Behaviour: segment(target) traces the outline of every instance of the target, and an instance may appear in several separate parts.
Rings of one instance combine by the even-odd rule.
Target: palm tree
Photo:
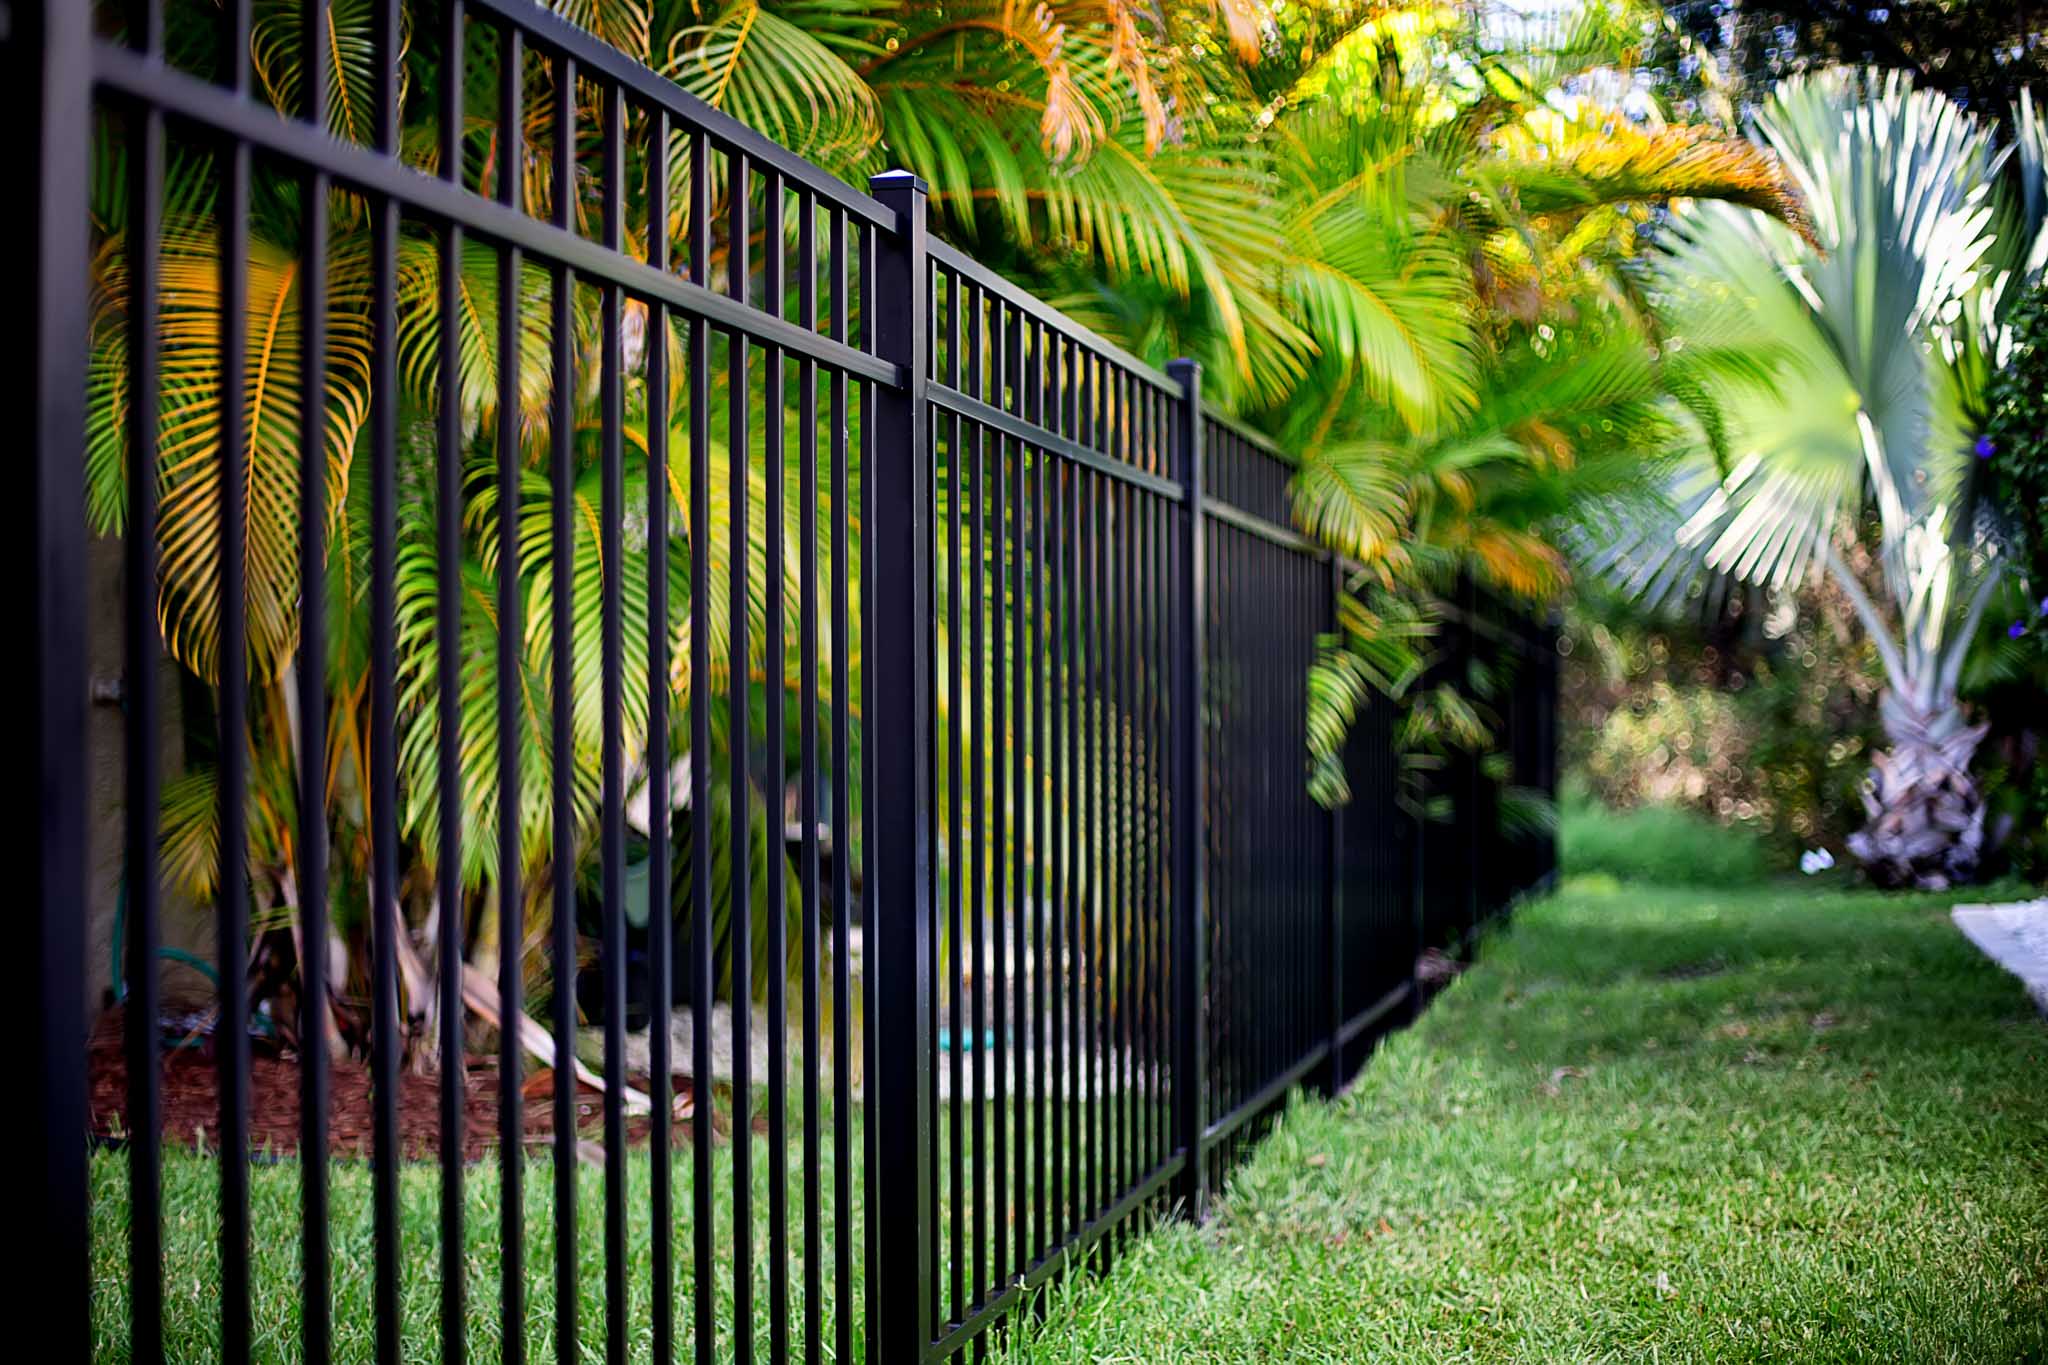
[[[551,603],[558,584],[547,546],[551,280],[530,263],[521,279],[521,553],[507,564],[496,541],[497,263],[489,249],[469,243],[459,266],[459,392],[439,369],[441,261],[435,236],[408,223],[399,242],[399,482],[423,495],[406,499],[397,528],[400,888],[403,915],[428,929],[441,813],[434,799],[438,725],[434,461],[461,460],[460,728],[464,934],[476,953],[518,953],[541,986],[553,876],[583,874],[598,826],[600,575],[594,395],[579,385],[572,543],[572,765],[576,856],[558,867],[549,841]],[[1186,180],[1158,177],[1147,218],[1110,210],[1152,157],[1167,126],[1164,105],[1148,105],[1143,136],[1123,117],[1128,92],[1154,81],[1189,94],[1194,67],[1173,65],[1164,20],[1118,4],[1025,12],[994,3],[946,15],[895,3],[770,6],[743,0],[712,10],[671,0],[558,0],[554,9],[698,96],[856,182],[904,154],[883,151],[887,133],[915,142],[904,119],[944,104],[939,95],[912,96],[952,44],[952,71],[983,149],[1008,146],[1034,187],[1016,191],[1030,224],[1098,250],[1110,270],[1208,258]],[[297,928],[296,726],[289,683],[300,651],[297,432],[308,379],[298,372],[301,204],[296,183],[262,173],[250,220],[247,560],[252,800],[248,851],[256,928]],[[339,950],[362,943],[369,872],[368,480],[356,462],[371,404],[368,213],[359,197],[330,197],[327,425],[329,757],[324,786]],[[164,206],[158,613],[167,652],[203,683],[218,677],[219,243],[208,158],[173,147]],[[755,696],[780,686],[793,725],[800,682],[794,627],[785,659],[761,657],[769,573],[797,600],[795,555],[771,569],[760,517],[737,548],[721,532],[728,479],[723,367],[713,366],[711,505],[699,508],[673,486],[672,571],[689,562],[692,538],[709,540],[711,602],[721,605],[743,556],[750,590],[752,656],[732,658],[722,605],[712,609],[711,677],[688,677],[691,582],[671,575],[671,715],[681,715],[699,685],[721,697],[737,668]],[[122,534],[130,475],[125,128],[113,120],[100,129],[88,477],[90,522],[100,533]],[[472,24],[460,178],[481,194],[513,174],[528,212],[552,211],[553,92],[549,67],[528,56],[521,166],[501,163],[494,49]],[[497,945],[489,905],[499,771],[493,677],[500,648],[518,650],[526,943]],[[165,870],[202,902],[214,893],[219,841],[214,771],[204,764],[171,778],[164,793]],[[328,10],[329,129],[339,138],[368,141],[374,6],[338,0]],[[424,171],[438,168],[439,30],[415,22],[402,32],[400,154]],[[258,4],[250,49],[258,97],[287,113],[301,104],[299,5]],[[629,535],[624,563],[625,752],[647,765],[644,598],[649,546]],[[208,4],[167,5],[165,47],[171,65],[203,72],[215,61],[219,17]],[[644,498],[647,397],[629,360],[625,451],[627,499]],[[597,372],[593,300],[579,294],[571,311],[578,374]],[[494,612],[499,576],[518,575],[524,638],[502,640]],[[410,1018],[423,1045],[431,969],[404,945]],[[577,159],[570,213],[592,223],[601,203],[589,147]],[[782,793],[755,784],[753,860],[779,856],[763,834]],[[714,837],[715,938],[726,935],[729,838]],[[447,401],[460,405],[460,450],[437,452],[433,418]],[[714,175],[712,272],[723,271],[727,184]],[[1242,53],[1256,48],[1247,5],[1218,6]],[[627,182],[643,182],[647,127],[627,128]],[[1142,150],[1117,162],[1091,155],[1113,127]],[[714,766],[732,764],[724,706],[713,705]],[[645,240],[644,201],[628,192],[628,245]],[[1240,225],[1253,217],[1254,189],[1223,188]],[[602,126],[594,91],[580,94],[579,128]],[[820,683],[857,692],[860,643],[854,622],[854,675]],[[752,915],[770,915],[756,874]],[[859,809],[839,815],[857,840]]]
[[[420,494],[401,499],[396,557],[400,902],[406,919],[429,930],[440,821],[434,766],[444,738],[461,754],[464,943],[477,958],[516,953],[541,987],[553,876],[583,875],[598,829],[600,738],[600,500],[593,393],[578,385],[571,528],[574,855],[558,866],[550,847],[550,665],[556,568],[549,551],[550,278],[530,264],[521,280],[521,531],[516,562],[504,564],[497,538],[497,257],[471,243],[459,265],[458,388],[439,368],[441,261],[436,236],[409,224],[398,244],[398,483]],[[247,592],[250,760],[249,863],[255,929],[297,929],[297,720],[290,686],[300,647],[298,419],[310,385],[300,371],[301,188],[289,178],[264,174],[252,199],[247,313]],[[328,759],[324,784],[337,951],[349,955],[366,931],[369,877],[368,476],[357,462],[371,401],[368,216],[359,197],[330,196],[326,483]],[[210,160],[174,147],[163,205],[157,611],[167,652],[203,683],[218,677],[220,276]],[[87,469],[89,519],[97,532],[123,533],[129,461],[127,221],[121,125],[100,129]],[[766,611],[766,529],[757,516],[742,547],[722,533],[729,461],[722,400],[714,405],[711,505],[699,509],[675,487],[669,552],[674,715],[684,715],[693,681],[722,695],[732,670],[796,691],[797,658],[765,660],[757,624],[751,657],[734,663],[721,607],[714,615],[709,679],[689,679],[690,540],[709,540],[711,600],[722,605],[737,561],[747,561],[752,614]],[[518,651],[526,943],[496,944],[493,870],[499,770],[494,674],[501,647]],[[442,457],[460,461],[459,734],[438,734],[435,466]],[[214,770],[200,764],[165,783],[163,821],[165,871],[201,902],[213,895],[219,845]],[[634,536],[622,561],[623,752],[642,771],[654,760],[647,732],[647,537]],[[371,86],[368,6],[341,1],[330,10],[331,131],[358,140]],[[283,110],[298,106],[298,6],[259,5],[251,45],[260,94]],[[471,58],[463,180],[485,194],[505,171],[496,161],[495,65]],[[408,31],[404,155],[432,167],[436,34]],[[530,211],[546,213],[553,102],[545,68],[527,67],[525,198]],[[645,506],[647,398],[637,359],[629,357],[625,496]],[[204,6],[171,6],[166,20],[170,60],[202,66],[215,21]],[[431,964],[399,944],[414,1042],[430,1046]],[[572,304],[572,352],[585,379],[598,371],[593,300],[579,295]],[[506,640],[495,616],[496,582],[517,575],[524,633]],[[772,856],[765,830],[781,791],[753,792],[754,861]],[[459,447],[438,451],[433,421],[445,402],[458,406]],[[593,168],[578,165],[575,213],[596,213]],[[732,762],[723,706],[713,706],[714,766]],[[729,886],[730,839],[714,837],[713,887]],[[583,15],[603,32],[635,7],[617,3]],[[712,934],[722,940],[731,908],[720,894]],[[794,554],[775,569],[796,601]],[[644,166],[646,127],[635,125],[634,167]],[[772,914],[757,875],[751,916]],[[823,699],[856,679],[821,679]],[[687,427],[670,432],[671,449],[687,449]],[[598,126],[600,109],[581,110],[582,127]],[[349,970],[336,977],[337,997],[349,993]]]
[[[1724,424],[1725,463],[1692,460],[1673,484],[1677,521],[1625,539],[1608,559],[1638,588],[1668,593],[1696,567],[1783,589],[1817,565],[1840,585],[1880,652],[1888,685],[1880,711],[1890,749],[1875,756],[1865,799],[1868,823],[1848,844],[1879,884],[1939,887],[1970,879],[1984,850],[1984,809],[1968,766],[1985,728],[1969,722],[1956,693],[1966,655],[2006,567],[1989,509],[1976,498],[1985,380],[2006,348],[2006,302],[2040,265],[2043,186],[2040,126],[2023,109],[2017,146],[1999,147],[1994,128],[1939,93],[1914,90],[1897,74],[1835,70],[1786,82],[1757,116],[1757,132],[1807,198],[1815,229],[1810,241],[1755,213],[1708,203],[1676,219],[1655,265],[1653,286],[1671,331],[1666,353],[1700,342],[1773,356],[1768,384],[1711,377],[1703,396]]]

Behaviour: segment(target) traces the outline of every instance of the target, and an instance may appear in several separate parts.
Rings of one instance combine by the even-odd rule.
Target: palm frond
[[[830,2],[792,5],[772,10],[755,0],[736,0],[709,23],[680,31],[671,42],[663,70],[684,89],[806,157],[830,165],[851,165],[863,158],[879,134],[874,92],[841,55],[850,41],[842,34],[838,52],[815,35],[806,21],[842,17],[847,6]]]
[[[375,131],[375,97],[378,56],[375,46],[376,0],[331,0],[322,10],[326,25],[316,42],[326,64],[327,126],[338,138],[364,146],[371,146]],[[250,67],[265,98],[275,108],[290,115],[301,114],[305,105],[305,37],[302,25],[306,7],[295,0],[257,0],[251,15]],[[401,7],[400,52],[396,65],[403,81],[406,66],[403,55],[411,39],[411,10]]]
[[[220,270],[217,241],[209,224],[181,220],[165,224],[162,242],[163,293],[159,309],[161,418],[157,442],[161,549],[158,611],[169,652],[205,679],[217,677],[219,626],[220,413],[222,400]],[[247,473],[245,573],[251,677],[259,681],[275,676],[294,652],[297,640],[299,423],[306,386],[299,367],[301,262],[295,252],[258,238],[250,243],[244,330],[247,360],[242,385]],[[126,502],[128,420],[126,258],[120,239],[109,239],[96,259],[92,373],[87,408],[89,506],[101,531],[120,531]],[[355,437],[368,412],[370,352],[367,255],[359,238],[339,240],[329,263],[326,396],[328,509],[335,516],[345,497]]]

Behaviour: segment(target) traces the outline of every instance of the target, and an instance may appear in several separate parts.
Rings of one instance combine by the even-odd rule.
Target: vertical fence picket
[[[439,1323],[443,1365],[461,1365],[466,1360],[463,1123],[466,1075],[461,977],[463,963],[462,862],[463,789],[459,745],[462,638],[461,620],[460,507],[463,479],[463,392],[460,338],[464,229],[450,222],[440,233],[435,474],[436,801],[439,830],[435,889],[440,1177],[439,1232]],[[463,0],[443,0],[440,65],[440,161],[443,181],[460,186],[463,167],[466,22]]]
[[[728,967],[732,993],[731,1173],[733,1198],[732,1355],[737,1365],[750,1365],[753,1353],[753,1224],[751,1206],[751,991],[752,969],[751,788],[749,591],[750,416],[749,339],[742,330],[728,329],[728,426],[727,430],[729,546],[727,749],[729,811]],[[746,304],[750,294],[751,169],[747,155],[734,150],[727,155],[727,293],[734,300]]]
[[[783,846],[782,794],[785,780],[785,604],[784,600],[785,368],[781,347],[763,348],[764,429],[764,550],[765,638],[763,642],[766,763],[765,837],[769,850],[765,871],[768,1048],[767,1117],[769,1269],[768,1322],[771,1361],[788,1360],[789,1285],[786,1054],[788,946]],[[763,175],[764,306],[778,318],[786,312],[783,186],[780,175],[771,169]]]
[[[577,973],[576,897],[572,858],[576,840],[573,777],[574,682],[573,637],[576,354],[572,329],[576,276],[559,264],[552,270],[550,447],[549,462],[551,613],[550,684],[551,836],[548,853],[552,903],[553,1042],[557,1063],[553,1069],[553,1186],[555,1350],[558,1361],[579,1359],[578,1128],[577,1079],[567,1059],[575,1055],[576,1004],[572,984]],[[576,67],[573,58],[564,53],[555,59],[551,170],[554,227],[565,232],[572,228],[577,179]]]
[[[624,871],[623,636],[624,409],[623,300],[616,284],[600,286],[599,422],[601,723],[599,842],[601,917],[599,936],[603,1007],[603,1146],[605,1349],[608,1365],[623,1365],[627,1355],[626,1230],[625,1078],[626,938]],[[620,87],[609,82],[602,87],[600,194],[602,201],[601,231],[608,250],[620,251],[623,228],[624,99]]]
[[[1016,1273],[1021,1276],[1031,1263],[1033,1150],[1028,1112],[1036,1109],[1038,1094],[1029,1087],[1036,1016],[1027,1017],[1036,970],[1031,957],[1030,926],[1036,907],[1030,876],[1038,854],[1034,827],[1037,781],[1034,740],[1035,709],[1026,676],[1028,644],[1033,632],[1026,622],[1031,544],[1026,478],[1034,453],[1021,442],[1005,441],[1010,452],[1009,491],[1011,511],[1009,597],[1006,623],[1010,641],[1011,729],[1015,738],[1010,790],[1013,854],[1010,937],[1015,989],[1004,993],[1013,997],[1017,1040],[1011,1052],[1016,1153],[1014,1198],[1010,1208]],[[1003,346],[997,382],[998,406],[1015,416],[1022,411],[1024,331],[1022,313],[1009,307],[1003,313]]]
[[[1344,846],[1345,830],[1345,807],[1333,804],[1326,814],[1326,855],[1323,866],[1324,938],[1327,971],[1326,984],[1328,1005],[1326,1021],[1328,1056],[1321,1087],[1332,1096],[1341,1088],[1348,1074],[1344,1064],[1343,1028],[1347,1018],[1345,937],[1346,919]],[[1329,634],[1341,631],[1340,612],[1346,590],[1344,565],[1333,556],[1328,566],[1328,597],[1321,624]]]
[[[242,980],[248,952],[250,887],[246,857],[248,682],[245,561],[248,517],[247,336],[243,321],[248,302],[252,152],[246,141],[231,137],[216,153],[224,227],[220,258],[219,655],[217,936],[220,980]],[[247,994],[238,989],[223,991],[215,1039],[219,1096],[221,1258],[220,1302],[222,1360],[245,1361],[251,1352],[250,1211],[248,1146],[250,1071]],[[392,581],[389,429],[396,417],[389,398],[381,407],[374,438],[387,458],[376,460],[373,536],[383,553],[373,552],[373,613],[388,618]],[[396,1316],[396,1127],[380,1130],[378,1219],[380,1280]],[[378,206],[377,332],[393,350],[391,257],[397,232],[396,208],[387,201]],[[232,91],[245,93],[249,83],[249,0],[224,6],[223,55]],[[395,824],[388,801],[393,755],[388,737],[373,758],[373,801],[384,814],[377,831],[378,874],[395,870]],[[376,876],[377,941],[385,946],[377,983],[380,1006],[394,980],[395,960],[389,955],[397,911],[390,876]],[[389,1114],[396,1074],[395,1013],[385,1012],[379,1034],[378,1103],[380,1118]],[[376,654],[377,710],[388,716],[392,698],[388,632]],[[395,92],[388,110],[381,98],[378,120],[388,133],[395,125]]]
[[[821,883],[819,704],[820,693],[819,590],[819,513],[818,374],[815,362],[807,356],[800,361],[798,379],[799,431],[799,819],[802,831],[798,866],[802,929],[803,1145],[804,1192],[802,1349],[806,1365],[818,1365],[823,1355],[822,1192],[822,1003],[824,888]],[[807,330],[818,329],[817,207],[809,190],[798,191],[798,317]],[[834,960],[844,955],[844,941],[834,941]],[[847,1115],[835,1111],[834,1127],[843,1126]],[[846,856],[835,844],[835,860]],[[827,696],[837,697],[836,680]],[[838,513],[837,494],[829,505]]]
[[[131,909],[124,1000],[127,1041],[129,1146],[131,1347],[137,1362],[162,1361],[163,1245],[161,1194],[161,1083],[157,1063],[160,998],[158,970],[161,892],[156,813],[160,803],[159,635],[152,613],[126,612],[123,658],[126,719],[125,857]],[[158,570],[157,494],[161,268],[161,223],[165,157],[163,119],[159,110],[143,109],[130,125],[137,144],[130,163],[132,228],[127,245],[132,285],[129,344],[132,385],[129,439],[132,465],[152,471],[152,477],[128,479],[129,504],[124,588],[131,603],[155,596]],[[317,353],[324,269],[309,270],[304,337]],[[161,53],[162,10],[152,5],[143,23],[142,49],[153,56]],[[324,202],[308,216],[325,219]],[[319,487],[302,473],[302,488]],[[325,1247],[324,1219],[317,1234]],[[309,445],[317,450],[318,426]],[[317,110],[318,85],[310,101]]]
[[[388,197],[373,201],[372,325],[377,339],[372,367],[371,464],[372,533],[370,615],[372,674],[371,788],[369,794],[372,852],[370,880],[373,1014],[372,1024],[374,1308],[378,1365],[397,1365],[401,1355],[399,1136],[396,1107],[399,1063],[397,937],[402,930],[398,900],[394,648],[398,398],[396,309],[399,206]],[[400,30],[397,0],[383,0],[377,5],[374,40],[376,150],[390,159],[398,157],[398,58]],[[223,845],[232,848],[240,839],[239,824],[223,821]],[[223,1011],[223,1030],[243,1030]],[[240,421],[223,413],[224,435]],[[223,768],[223,791],[236,785]],[[223,1144],[242,1139],[223,1131]],[[223,992],[226,1001],[240,992]]]
[[[497,364],[495,459],[498,493],[496,604],[499,634],[495,675],[499,793],[496,884],[499,946],[499,1011],[508,1024],[524,1015],[525,912],[523,869],[521,750],[525,712],[522,658],[525,635],[524,601],[517,566],[521,547],[521,485],[525,467],[522,430],[524,253],[507,245],[498,257]],[[499,1333],[502,1365],[524,1365],[527,1327],[524,1228],[526,1155],[522,1141],[504,1141],[502,1135],[524,1133],[521,1041],[517,1027],[499,1028],[499,1218],[501,1253]],[[524,117],[525,49],[522,33],[509,24],[500,30],[498,111],[500,160],[495,187],[499,203],[524,213]]]
[[[865,777],[853,775],[851,651],[852,604],[850,599],[852,502],[849,380],[844,368],[834,368],[830,382],[831,618],[831,797],[833,852],[831,900],[833,911],[834,1242],[833,1343],[838,1360],[851,1360],[853,1349],[853,1056],[855,1002],[849,954],[857,906],[851,880],[851,812],[854,792],[870,793]],[[848,278],[856,263],[849,257],[847,216],[835,210],[828,221],[828,333],[842,344],[850,337]],[[865,1221],[861,1242],[872,1266],[872,1220]],[[871,485],[870,464],[862,463],[862,499]],[[863,613],[873,580],[864,574]],[[870,247],[859,247],[863,265],[869,257]],[[863,414],[863,441],[871,429]],[[875,1125],[865,1124],[864,1135],[871,1136]],[[870,759],[863,745],[863,768]],[[872,1149],[864,1140],[864,1157]]]
[[[645,355],[648,563],[646,571],[648,651],[645,674],[648,693],[647,790],[649,869],[647,895],[650,1137],[649,1190],[651,1229],[651,1351],[656,1365],[669,1365],[674,1355],[672,1084],[673,926],[670,891],[673,752],[669,692],[669,539],[674,517],[669,503],[670,323],[666,305],[654,299],[648,303]],[[670,124],[666,110],[654,109],[648,123],[646,183],[647,263],[664,274],[670,270],[669,212]]]
[[[1040,450],[1032,454],[1030,555],[1031,665],[1030,703],[1033,768],[1031,811],[1033,860],[1030,950],[1034,964],[1031,974],[1031,1050],[1034,1064],[1031,1138],[1031,1247],[1043,1248],[1052,1236],[1049,1222],[1048,1077],[1047,983],[1050,971],[1047,907],[1052,863],[1048,842],[1048,786],[1053,768],[1047,716],[1046,543],[1047,505],[1046,458]],[[1022,336],[1031,349],[1028,370],[1020,359],[1018,403],[1028,421],[1042,416],[1042,334],[1033,322],[1022,326]]]
[[[941,1318],[962,1316],[965,1295],[966,1251],[959,1229],[966,1216],[966,1164],[963,1138],[965,1089],[964,1061],[969,1047],[964,1002],[968,860],[963,842],[967,801],[964,783],[963,747],[972,740],[963,732],[963,502],[970,494],[962,465],[961,426],[956,414],[945,421],[944,547],[946,652],[945,817],[944,893],[947,917],[942,944],[938,944],[948,1029],[939,1030],[949,1078],[944,1154],[947,1216],[939,1220],[944,1236],[935,1236],[940,1263],[947,1268],[950,1292],[940,1309]],[[945,280],[942,309],[935,294],[935,325],[943,326],[943,378],[948,387],[957,389],[960,382],[960,279],[934,271],[934,278]],[[934,1092],[934,1116],[942,1112]]]
[[[329,935],[327,791],[326,593],[304,591],[297,696],[300,719],[298,814],[301,940],[300,1038],[312,1042],[302,1046],[299,1144],[301,1168],[301,1348],[307,1365],[326,1365],[331,1351],[331,1254],[329,1236],[328,1144],[330,1087],[328,1040],[333,1033],[327,945]],[[300,414],[299,572],[301,585],[325,582],[326,570],[327,393],[326,388],[329,269],[329,187],[327,174],[315,168],[304,177],[305,283],[301,298],[301,371],[308,389]],[[306,66],[305,119],[316,128],[327,121],[327,75],[317,34],[325,30],[326,0],[309,0],[303,5],[301,59]],[[149,1070],[154,1071],[154,1016]],[[161,188],[144,191],[152,205]],[[155,422],[154,401],[149,402],[149,421]]]
[[[865,381],[859,386],[860,524],[871,531],[879,525],[876,464],[879,385]],[[878,232],[863,228],[858,237],[855,266],[860,313],[859,335],[865,348],[880,356],[880,304],[877,298]],[[880,1047],[886,1030],[881,1001],[882,971],[866,970],[861,985],[862,1018],[866,1023],[862,1039],[862,1075],[878,1087],[881,1074]],[[874,1357],[881,1334],[881,1316],[874,1308],[874,1280],[882,1271],[882,1224],[871,1201],[862,1228],[862,1250],[871,1274],[863,1289],[868,1301],[863,1335],[870,1357]],[[863,592],[860,606],[863,641],[872,639],[878,576],[875,537],[864,534],[858,550]],[[883,1183],[880,1143],[884,1125],[873,1121],[863,1122],[864,1197],[873,1202]],[[864,864],[864,876],[859,901],[865,957],[867,940],[878,926],[875,848],[870,844]],[[875,810],[880,765],[873,746],[862,743],[858,783],[864,812]],[[868,700],[876,694],[873,670],[862,669],[861,695],[864,720],[869,713]],[[922,996],[926,983],[919,983],[913,965],[906,960],[907,988]],[[901,364],[900,374],[922,374],[923,358],[911,355],[918,365]],[[851,1358],[851,1330],[843,1327],[840,1334],[846,1357]],[[845,1276],[845,1302],[851,1303],[850,1274]],[[863,1119],[876,1109],[863,1096]],[[915,1217],[922,1217],[921,1203],[910,1202]],[[899,349],[910,355],[909,342],[899,340]],[[915,865],[907,862],[902,875],[908,875]],[[898,222],[907,222],[900,210],[895,216]],[[851,913],[852,898],[849,893],[846,913]],[[908,1025],[899,1013],[897,1023]],[[917,882],[925,880],[919,868]],[[842,1267],[851,1259],[841,1257]]]
[[[10,97],[30,121],[29,181],[34,209],[16,216],[8,240],[20,248],[35,311],[28,361],[13,368],[7,389],[30,428],[32,487],[25,534],[14,536],[9,575],[35,631],[31,713],[17,730],[22,768],[33,773],[41,800],[10,841],[35,903],[27,974],[31,1035],[28,1199],[45,1239],[28,1262],[19,1291],[44,1314],[44,1351],[83,1360],[92,1349],[88,1152],[82,1137],[89,1113],[83,1042],[88,1030],[85,974],[88,813],[87,787],[79,759],[87,734],[86,536],[82,461],[88,330],[82,291],[88,276],[87,194],[92,126],[90,87],[92,16],[87,6],[43,0],[15,7],[0,55]]]
[[[691,317],[687,344],[689,433],[691,820],[691,1000],[694,1019],[710,1011],[715,980],[712,881],[714,827],[712,817],[711,637],[713,633],[711,579],[712,504],[710,438],[710,331],[702,314]],[[714,1235],[712,1039],[709,1024],[692,1030],[692,1316],[697,1365],[712,1365],[716,1348]],[[688,273],[693,284],[709,289],[711,282],[711,176],[709,139],[699,130],[689,142]]]

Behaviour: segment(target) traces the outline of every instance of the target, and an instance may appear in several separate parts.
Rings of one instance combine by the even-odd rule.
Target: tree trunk
[[[1954,697],[1923,711],[1893,690],[1884,695],[1880,710],[1890,749],[1874,754],[1868,787],[1862,795],[1869,823],[1846,842],[1873,881],[1881,886],[1939,890],[1973,881],[1985,846],[1985,806],[1967,767],[1989,726],[1970,725]]]

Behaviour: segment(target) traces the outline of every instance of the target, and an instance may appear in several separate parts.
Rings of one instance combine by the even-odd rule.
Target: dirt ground
[[[217,1062],[210,1038],[194,1046],[165,1050],[161,1062],[161,1099],[164,1143],[181,1146],[215,1146],[220,1125]],[[250,1058],[249,1145],[252,1152],[294,1156],[300,1148],[301,1070],[296,1055],[258,1048]],[[90,1132],[102,1142],[127,1138],[128,1070],[118,1010],[104,1019],[90,1046],[89,1082]],[[362,1061],[347,1058],[330,1064],[329,1151],[333,1156],[366,1157],[372,1154],[374,1117],[370,1070]],[[481,1160],[498,1148],[499,1069],[495,1058],[471,1057],[464,1074],[461,1146],[467,1160]],[[429,1158],[440,1152],[440,1078],[436,1073],[400,1072],[397,1111],[400,1145],[409,1159]],[[529,1148],[544,1147],[553,1135],[553,1072],[536,1065],[524,1076],[521,1136]],[[578,1085],[578,1137],[602,1137],[602,1092]],[[672,1144],[681,1148],[689,1139],[689,1082],[680,1076],[676,1081],[677,1120],[671,1127]],[[644,1147],[652,1127],[649,1116],[627,1114],[628,1143]],[[628,1076],[628,1084],[645,1091],[645,1076]]]

